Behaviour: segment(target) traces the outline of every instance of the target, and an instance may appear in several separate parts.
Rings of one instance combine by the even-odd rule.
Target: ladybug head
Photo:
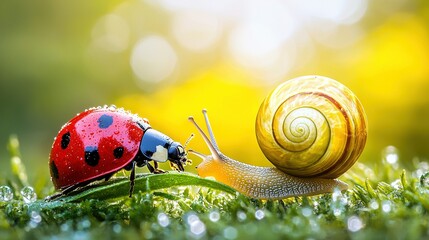
[[[191,161],[187,159],[187,154],[183,146],[179,143],[174,141],[169,137],[162,133],[156,130],[152,129],[148,129],[144,134],[140,146],[140,150],[143,155],[146,159],[152,160],[158,162],[165,162],[169,159],[171,167],[175,169],[180,171],[184,171],[184,166]]]
[[[169,146],[168,151],[168,158],[172,164],[173,167],[177,168],[177,170],[182,171],[184,171],[184,167],[183,166],[190,161],[187,158],[187,154],[184,148],[181,144],[177,142],[174,142]]]

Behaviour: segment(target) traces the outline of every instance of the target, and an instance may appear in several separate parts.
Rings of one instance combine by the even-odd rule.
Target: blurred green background
[[[243,1],[174,0],[126,1],[116,0],[70,1],[41,0],[37,1],[7,0],[0,4],[0,156],[1,176],[7,176],[9,171],[9,158],[6,147],[9,136],[14,133],[19,136],[23,161],[30,170],[30,177],[49,178],[47,162],[52,142],[60,127],[77,113],[93,106],[112,104],[129,109],[150,120],[152,126],[183,143],[194,130],[186,118],[192,114],[202,123],[201,108],[208,109],[221,150],[232,157],[245,162],[261,165],[269,165],[260,152],[254,134],[254,123],[257,110],[265,95],[282,81],[302,75],[324,75],[342,82],[355,92],[365,107],[369,122],[369,138],[361,162],[380,162],[382,149],[390,145],[397,146],[402,161],[409,162],[416,158],[426,159],[429,153],[429,2],[424,0],[389,0],[373,1],[365,0]],[[191,142],[190,147],[201,152],[209,152],[199,137]]]

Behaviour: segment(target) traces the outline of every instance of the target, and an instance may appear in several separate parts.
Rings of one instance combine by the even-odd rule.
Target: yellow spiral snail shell
[[[203,177],[212,176],[219,181],[231,186],[249,197],[263,199],[280,199],[294,196],[313,195],[322,193],[331,192],[336,188],[342,190],[347,188],[347,184],[336,179],[350,168],[356,161],[362,152],[367,138],[367,119],[362,105],[353,92],[340,83],[327,77],[317,76],[304,76],[284,82],[268,95],[261,105],[256,120],[256,136],[260,147],[264,154],[275,167],[261,167],[249,165],[232,159],[221,153],[216,142],[205,109],[203,111],[210,138],[209,139],[191,117],[189,118],[195,125],[210,149],[211,155],[206,155],[189,150],[204,160],[197,167],[198,174]]]

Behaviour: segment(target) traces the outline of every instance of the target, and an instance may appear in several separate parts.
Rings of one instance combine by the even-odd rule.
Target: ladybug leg
[[[146,165],[148,169],[150,172],[150,173],[154,173],[155,169],[153,167],[150,163],[147,163]]]
[[[181,162],[175,163],[174,163],[170,161],[170,167],[174,170],[178,171],[179,172],[184,171],[184,168]]]
[[[111,174],[109,174],[104,177],[104,180],[107,181],[115,174],[113,173]]]
[[[158,163],[159,162],[154,161],[155,173],[163,173],[167,172],[159,168]]]
[[[47,201],[52,201],[60,197],[65,196],[76,189],[84,186],[88,184],[88,182],[84,182],[80,183],[77,184],[73,185],[72,185],[61,190],[62,191],[46,198]]]
[[[158,164],[155,160],[154,163],[155,167],[154,167],[149,163],[147,163],[147,166],[150,172],[154,174],[166,173],[165,172],[165,171],[161,169],[158,168]]]
[[[136,163],[134,160],[132,163],[130,178],[130,184],[129,197],[132,197],[133,192],[135,183],[135,169]]]
[[[75,184],[77,185],[73,185],[63,189],[61,192],[61,193],[65,195],[77,188],[79,187],[79,184]]]
[[[176,170],[178,170],[177,166],[172,162],[171,161],[169,162],[171,169]]]
[[[66,188],[65,188],[60,192],[53,195],[49,196],[44,199],[47,201],[52,201],[57,199],[68,194],[68,193],[72,191],[78,187],[80,186],[75,185],[71,185],[73,186],[70,186]]]

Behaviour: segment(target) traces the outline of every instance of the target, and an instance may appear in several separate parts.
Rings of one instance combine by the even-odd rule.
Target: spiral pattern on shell
[[[367,119],[362,105],[354,94],[346,87],[340,83],[327,77],[317,76],[305,76],[286,81],[269,94],[260,107],[256,122],[256,133],[258,142],[265,156],[278,168],[286,173],[296,176],[307,177],[336,178],[349,169],[356,161],[363,150],[367,136]]]

